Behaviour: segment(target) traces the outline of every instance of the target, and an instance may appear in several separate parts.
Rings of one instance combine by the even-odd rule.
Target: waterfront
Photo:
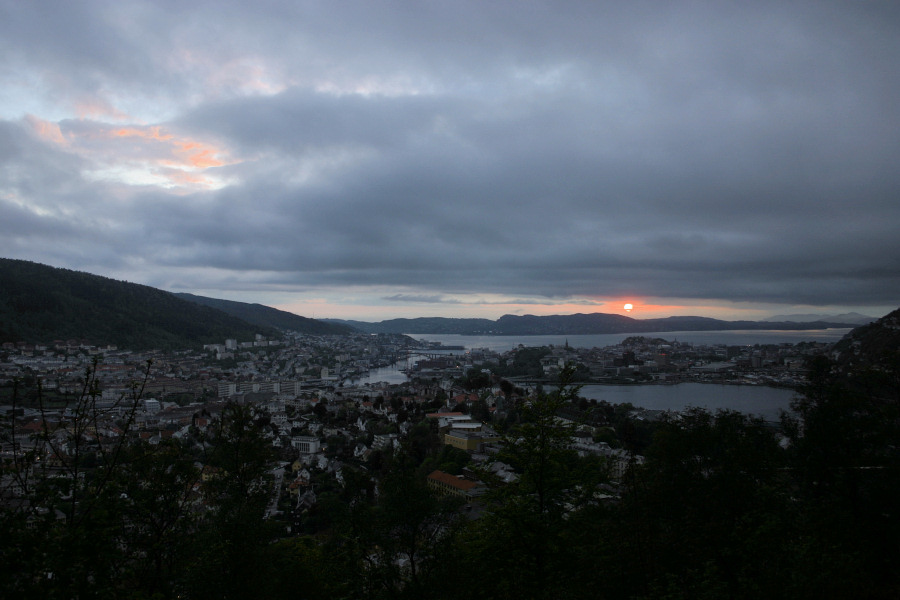
[[[834,329],[796,330],[744,330],[722,331],[690,331],[573,335],[490,336],[473,336],[450,334],[407,334],[412,338],[422,341],[439,342],[443,345],[452,346],[463,346],[468,350],[475,348],[485,348],[498,352],[508,351],[518,346],[535,347],[567,344],[574,348],[585,348],[604,347],[618,344],[628,337],[640,336],[666,339],[695,344],[712,345],[720,344],[731,345],[742,345],[796,343],[810,341],[832,343],[838,341],[852,329],[850,328]]]
[[[791,389],[771,387],[763,385],[732,385],[716,383],[685,382],[676,384],[651,384],[613,385],[591,384],[583,386],[579,395],[587,399],[604,400],[612,404],[629,403],[637,407],[653,410],[682,410],[688,407],[701,407],[713,411],[727,409],[763,417],[766,421],[777,421],[782,410],[789,410],[791,401],[797,394]],[[372,370],[366,376],[346,381],[350,385],[362,385],[383,382],[394,385],[403,384],[408,380],[404,370],[408,363],[404,360],[387,367]],[[413,355],[409,362],[414,362],[422,357]]]
[[[647,384],[625,385],[585,385],[579,395],[589,399],[604,400],[613,404],[629,403],[635,406],[653,410],[681,410],[693,406],[711,410],[728,409],[760,416],[769,421],[777,421],[782,410],[789,410],[791,401],[797,395],[794,390],[760,385],[737,385],[687,382],[669,385]],[[519,346],[534,347],[569,344],[572,348],[591,348],[615,345],[632,336],[655,337],[700,345],[745,345],[795,343],[810,341],[831,343],[840,340],[850,329],[814,330],[758,330],[679,332],[663,332],[640,334],[611,334],[556,336],[471,336],[440,334],[411,334],[414,339],[440,343],[446,346],[463,346],[465,351],[447,351],[448,354],[462,354],[477,348],[485,348],[497,352],[506,352]],[[380,382],[400,385],[408,380],[403,370],[408,365],[405,360],[390,366],[374,370],[363,377],[349,382],[356,385]],[[411,357],[413,362],[421,357]]]
[[[364,385],[382,382],[394,385],[405,383],[408,379],[406,373],[402,370],[407,368],[410,364],[421,358],[420,356],[411,356],[409,360],[404,359],[386,367],[382,367],[370,370],[367,374],[357,378],[352,378],[345,381],[349,385]]]

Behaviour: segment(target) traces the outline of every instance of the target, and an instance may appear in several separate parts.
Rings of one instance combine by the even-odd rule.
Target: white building
[[[302,454],[315,454],[321,451],[321,442],[316,436],[294,436],[291,441],[292,447],[296,448]]]

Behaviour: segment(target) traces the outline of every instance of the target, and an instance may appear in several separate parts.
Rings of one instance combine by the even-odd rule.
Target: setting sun
[[[625,311],[629,312],[633,309],[633,305],[630,303],[626,303],[623,308],[624,308]]]

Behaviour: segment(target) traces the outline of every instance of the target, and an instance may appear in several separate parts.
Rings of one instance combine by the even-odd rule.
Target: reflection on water
[[[398,384],[405,383],[407,379],[406,373],[401,370],[407,368],[406,360],[400,361],[390,366],[371,370],[364,376],[347,380],[347,384],[354,385],[359,385],[372,384],[380,382],[385,382],[389,384]]]
[[[361,377],[345,380],[348,385],[358,385],[373,384],[381,382],[385,382],[392,385],[405,383],[408,379],[404,370],[410,368],[418,361],[426,357],[418,355],[410,355],[409,359],[402,359],[388,366],[370,370],[367,375]]]

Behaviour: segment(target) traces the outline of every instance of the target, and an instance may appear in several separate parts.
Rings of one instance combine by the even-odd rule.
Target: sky
[[[368,320],[428,316],[497,318],[504,314],[623,313],[627,302],[634,318],[690,315],[756,320],[776,314],[861,312],[879,318],[900,304],[900,3],[882,1],[810,2],[378,1],[0,1],[0,254],[180,292],[264,304],[309,317]]]

